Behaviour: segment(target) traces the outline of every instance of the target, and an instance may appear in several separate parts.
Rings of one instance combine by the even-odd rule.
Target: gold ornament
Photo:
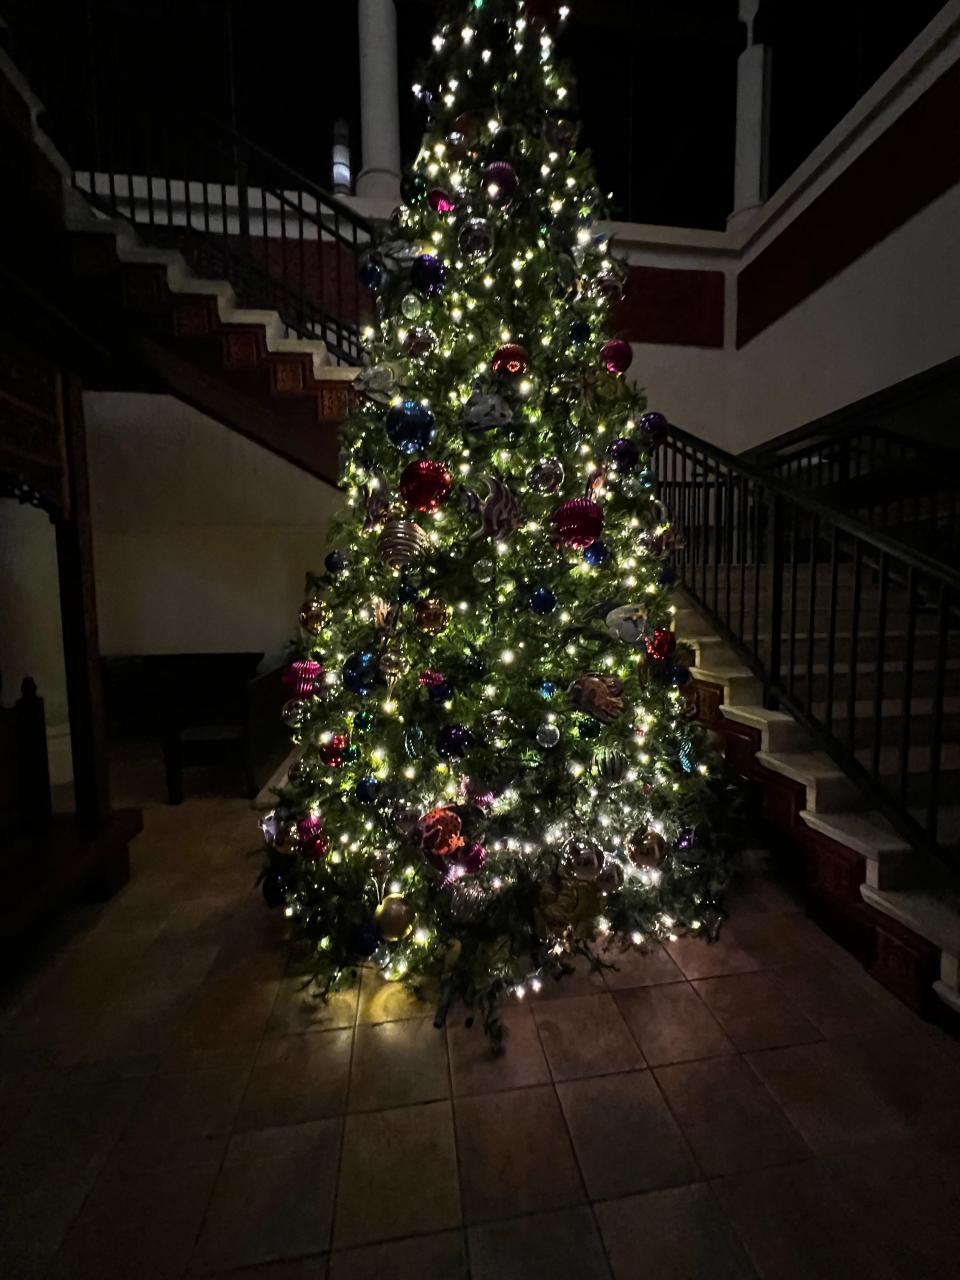
[[[650,870],[658,868],[662,862],[665,855],[667,846],[664,837],[655,831],[650,830],[645,832],[635,831],[627,839],[626,850],[631,863],[639,869],[646,869]]]
[[[308,633],[314,637],[318,637],[331,618],[331,608],[324,599],[317,597],[312,597],[303,602],[299,615],[300,626]]]
[[[378,661],[379,669],[387,683],[388,691],[392,691],[396,682],[406,669],[407,664],[401,653],[394,649],[387,649],[380,656]]]
[[[398,570],[411,564],[424,552],[428,544],[427,536],[421,528],[413,522],[396,519],[386,522],[378,542],[378,552],[382,560],[390,567]]]
[[[392,894],[385,897],[375,913],[376,920],[383,938],[390,942],[397,942],[409,934],[413,925],[413,911],[400,894]]]
[[[449,622],[452,611],[450,607],[437,599],[431,598],[417,604],[414,613],[414,622],[419,629],[428,635],[437,635],[445,629]]]

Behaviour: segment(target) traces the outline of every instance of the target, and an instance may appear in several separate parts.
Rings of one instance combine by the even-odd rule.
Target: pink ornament
[[[633,353],[631,345],[622,339],[612,339],[604,344],[600,354],[604,365],[609,373],[619,376],[625,373],[632,363]]]
[[[318,861],[325,857],[329,851],[330,847],[330,839],[322,832],[317,834],[308,842],[303,845],[302,852],[304,857],[312,861]]]
[[[554,529],[553,544],[558,548],[584,549],[592,544],[601,535],[603,528],[603,513],[598,504],[590,498],[575,498],[564,502],[554,509],[551,519]]]
[[[429,669],[421,672],[418,677],[418,683],[422,686],[430,688],[443,684],[445,680],[445,676],[439,672]]]
[[[466,874],[477,875],[486,862],[486,849],[478,842],[474,842],[459,859],[460,864]]]
[[[295,661],[288,666],[281,677],[284,686],[289,689],[292,697],[304,697],[312,694],[324,673],[324,669],[319,662],[307,659]]]
[[[320,832],[322,825],[322,819],[317,815],[312,814],[298,820],[297,825],[298,836],[303,844],[307,843],[311,840]]]
[[[454,211],[456,207],[454,200],[447,191],[438,188],[431,190],[428,194],[428,203],[433,211],[443,214],[449,213]]]

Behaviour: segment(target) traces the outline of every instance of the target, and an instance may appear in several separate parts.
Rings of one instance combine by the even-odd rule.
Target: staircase
[[[683,589],[676,630],[695,650],[694,680],[700,717],[721,735],[727,760],[757,786],[761,811],[775,850],[792,857],[821,919],[861,957],[876,977],[917,1009],[960,1013],[960,858],[960,572],[815,499],[811,493],[671,427],[657,454],[660,494],[687,536],[676,562]]]

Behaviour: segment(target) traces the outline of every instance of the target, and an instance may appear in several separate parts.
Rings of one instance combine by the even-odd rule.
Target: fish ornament
[[[486,477],[488,495],[482,502],[475,493],[470,493],[470,509],[480,516],[481,527],[471,535],[471,540],[488,538],[498,542],[510,537],[522,523],[522,514],[518,498],[502,479],[495,477]]]
[[[365,516],[362,531],[367,532],[382,523],[390,508],[389,491],[383,471],[378,468],[371,468],[368,481],[361,488],[365,506]]]

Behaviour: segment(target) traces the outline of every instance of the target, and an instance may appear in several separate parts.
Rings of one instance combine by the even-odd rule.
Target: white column
[[[747,216],[765,200],[765,153],[768,125],[768,96],[767,85],[769,50],[762,43],[753,43],[753,25],[759,6],[759,0],[740,0],[739,15],[747,30],[749,43],[738,59],[737,120],[734,184],[734,208],[728,220],[728,228]]]
[[[357,178],[357,195],[398,201],[401,166],[400,151],[396,16],[394,0],[358,0],[361,97],[362,157],[363,166]]]

